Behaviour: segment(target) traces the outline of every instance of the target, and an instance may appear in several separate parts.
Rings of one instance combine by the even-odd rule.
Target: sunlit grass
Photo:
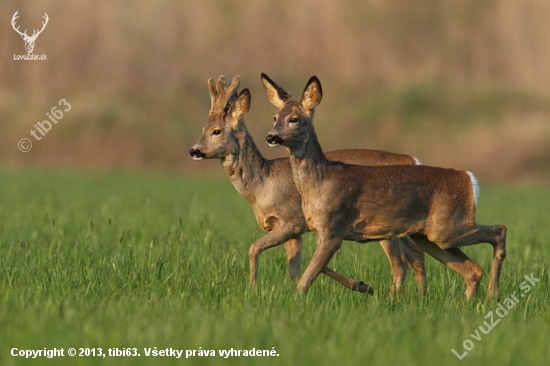
[[[480,340],[461,362],[450,350],[464,351],[462,344],[498,305],[486,298],[486,277],[476,300],[464,302],[464,280],[429,257],[427,261],[428,298],[420,299],[411,271],[402,296],[388,298],[391,281],[389,264],[378,244],[345,244],[330,264],[341,273],[371,284],[376,291],[373,297],[349,291],[326,277],[317,278],[306,298],[295,298],[282,247],[265,252],[260,259],[260,277],[255,291],[248,286],[248,248],[255,238],[263,235],[246,203],[227,181],[175,175],[118,173],[109,174],[27,171],[4,171],[0,173],[0,265],[0,365],[25,364],[23,359],[10,356],[11,349],[76,348],[137,348],[141,356],[98,359],[86,357],[28,360],[26,364],[210,364],[375,364],[518,364],[544,364],[549,355],[546,336],[550,330],[548,279],[549,248],[545,245],[550,197],[548,190],[497,187],[483,188],[477,220],[484,223],[501,223],[508,226],[508,255],[503,271],[501,292],[503,299],[518,289],[524,275],[533,273],[540,280],[492,331]],[[193,350],[276,349],[278,358],[231,357],[193,357],[186,360],[146,357],[142,348]],[[488,273],[491,257],[490,245],[464,248]],[[304,264],[314,250],[314,233],[305,236]]]

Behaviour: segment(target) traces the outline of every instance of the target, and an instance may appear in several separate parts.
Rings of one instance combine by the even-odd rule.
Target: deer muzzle
[[[269,134],[268,136],[267,134],[266,140],[267,144],[271,147],[275,147],[279,146],[283,143],[283,139],[282,139],[278,136],[274,134]]]
[[[189,151],[190,156],[195,160],[202,160],[205,158],[206,154],[195,148],[191,148]]]

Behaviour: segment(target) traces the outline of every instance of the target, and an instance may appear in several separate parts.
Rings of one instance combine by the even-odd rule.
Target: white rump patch
[[[415,162],[415,165],[422,165],[422,164],[418,158],[414,157],[413,158]]]
[[[469,175],[471,182],[474,195],[475,207],[477,207],[477,204],[479,196],[480,189],[476,177],[469,171],[467,171],[468,176]]]

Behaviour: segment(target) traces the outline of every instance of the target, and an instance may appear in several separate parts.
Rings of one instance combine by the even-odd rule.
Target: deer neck
[[[307,140],[299,147],[290,149],[286,148],[289,154],[295,183],[300,191],[302,192],[301,186],[305,183],[323,179],[328,160],[324,154],[317,138],[316,133],[312,131]]]
[[[222,165],[227,174],[235,187],[243,196],[250,191],[253,187],[261,182],[265,165],[266,165],[266,160],[261,154],[247,130],[236,132],[235,137],[236,149],[222,160]]]

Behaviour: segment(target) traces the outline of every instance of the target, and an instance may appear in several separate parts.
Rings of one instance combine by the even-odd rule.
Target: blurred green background
[[[246,121],[262,152],[269,157],[285,155],[283,149],[270,149],[263,143],[275,108],[267,101],[258,75],[263,71],[298,97],[310,76],[317,75],[323,84],[324,98],[315,119],[322,146],[328,150],[343,148],[375,148],[416,155],[423,163],[472,170],[482,182],[546,184],[550,175],[550,2],[545,0],[453,1],[447,0],[285,1],[125,1],[3,0],[0,4],[0,165],[9,167],[20,166],[102,170],[123,169],[170,170],[193,174],[212,170],[217,176],[223,174],[215,162],[194,163],[187,155],[207,117],[210,102],[206,82],[209,77],[242,75],[242,86],[252,89],[252,107]],[[15,61],[14,55],[26,54],[21,37],[11,28],[10,19],[18,9],[20,30],[40,28],[44,12],[49,15],[49,24],[39,36],[33,54],[47,54],[47,61]],[[29,132],[64,97],[73,107],[41,141],[33,140]],[[19,140],[25,137],[33,141],[32,150],[24,154],[16,147]]]

